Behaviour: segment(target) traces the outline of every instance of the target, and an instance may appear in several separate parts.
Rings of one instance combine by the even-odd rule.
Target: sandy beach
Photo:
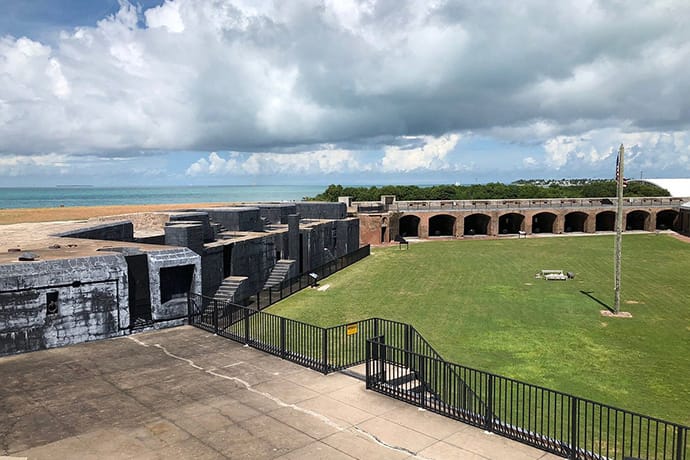
[[[193,203],[171,204],[125,205],[92,206],[86,207],[31,208],[0,209],[0,225],[23,223],[65,221],[84,220],[96,217],[111,216],[141,212],[148,212],[187,209],[203,207],[215,207],[232,205],[232,203],[219,203]]]

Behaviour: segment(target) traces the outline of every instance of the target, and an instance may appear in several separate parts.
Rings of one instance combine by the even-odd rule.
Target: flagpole
[[[618,154],[616,173],[617,197],[616,229],[615,244],[615,257],[614,264],[615,270],[614,293],[614,313],[618,314],[620,310],[621,273],[622,240],[623,222],[623,199],[624,177],[624,147],[621,143]]]

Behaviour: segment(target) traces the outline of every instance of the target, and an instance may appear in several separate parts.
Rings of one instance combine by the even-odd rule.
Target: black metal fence
[[[307,273],[291,278],[282,282],[278,285],[261,291],[245,300],[245,304],[255,309],[263,309],[306,287],[313,286],[315,282],[314,278],[310,276],[311,273],[315,274],[320,280],[370,255],[370,246],[366,245],[343,256],[334,259],[322,265],[311,270]]]
[[[539,386],[445,361],[412,325],[379,318],[373,318],[326,328],[282,317],[249,307],[215,300],[192,293],[189,298],[189,323],[201,328],[323,373],[327,373],[365,363],[367,388],[429,410],[564,457],[588,460],[619,459],[653,459],[690,460],[689,427],[650,417]]]
[[[688,439],[688,427],[624,410],[564,393],[445,361],[436,356],[412,351],[384,334],[366,341],[366,380],[367,388],[446,416],[568,458],[592,460],[610,459],[665,459],[680,460],[690,458]]]

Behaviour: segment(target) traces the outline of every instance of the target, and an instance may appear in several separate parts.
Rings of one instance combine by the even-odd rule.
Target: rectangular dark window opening
[[[50,292],[46,293],[46,315],[55,315],[59,312],[58,299],[58,292],[54,291],[55,292]]]

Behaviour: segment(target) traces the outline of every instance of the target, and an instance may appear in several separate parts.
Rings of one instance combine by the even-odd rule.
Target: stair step
[[[400,386],[415,380],[416,378],[415,374],[411,372],[407,374],[388,381],[389,384],[393,386]]]

